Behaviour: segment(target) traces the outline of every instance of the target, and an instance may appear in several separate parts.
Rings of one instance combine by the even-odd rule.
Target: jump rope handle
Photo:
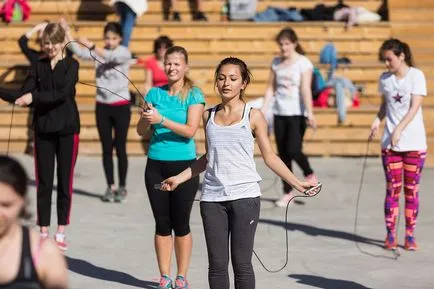
[[[153,113],[153,110],[149,108],[148,103],[142,99],[141,101],[140,99],[140,107],[145,111],[149,113]]]
[[[318,184],[315,186],[308,189],[303,192],[306,196],[312,197],[316,195],[320,192],[322,188],[322,185],[319,181]]]

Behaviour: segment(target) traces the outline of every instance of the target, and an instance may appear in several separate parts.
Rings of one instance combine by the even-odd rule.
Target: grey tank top
[[[218,106],[212,108],[209,120],[206,126],[206,131],[208,150],[207,157],[208,161],[202,190],[201,201],[216,202],[235,200],[245,198],[253,198],[261,195],[259,183],[262,180],[256,170],[256,165],[254,159],[254,140],[251,129],[249,117],[250,113],[250,106],[246,104],[244,110],[242,120],[235,124],[227,126],[222,126],[215,123],[214,117]]]

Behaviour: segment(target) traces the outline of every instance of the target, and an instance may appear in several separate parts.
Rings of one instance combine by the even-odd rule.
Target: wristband
[[[165,118],[163,115],[162,118],[160,122],[157,124],[162,125],[165,120]]]

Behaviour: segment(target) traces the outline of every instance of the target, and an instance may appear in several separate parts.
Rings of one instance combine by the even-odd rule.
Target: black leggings
[[[188,181],[180,185],[173,192],[165,192],[154,188],[154,185],[160,183],[165,179],[175,175],[181,172],[191,165],[196,160],[180,161],[161,161],[148,159],[145,172],[145,183],[153,213],[156,224],[156,234],[162,236],[167,236],[171,235],[173,230],[176,236],[184,236],[190,233],[190,228],[189,224],[191,211],[194,199],[199,186],[199,177],[195,177]]]
[[[228,269],[229,259],[229,246],[231,253],[231,258],[235,280],[235,289],[255,289],[255,277],[253,267],[251,262],[254,243],[254,239],[260,212],[260,197],[223,202],[201,202],[200,206],[205,235],[208,254],[209,269],[208,274],[210,289],[230,289]]]
[[[55,166],[57,171],[57,217],[58,225],[68,225],[70,222],[70,214],[72,201],[74,169],[77,157],[79,141],[78,134],[61,135],[36,133],[34,138],[35,142],[35,152],[34,156],[35,162],[35,170],[37,190],[37,222],[39,226],[49,226],[51,218],[51,206]]]
[[[313,173],[306,155],[302,151],[303,139],[306,129],[306,118],[303,116],[284,116],[274,115],[274,130],[277,148],[280,158],[292,172],[292,161],[294,160],[302,170],[305,177]],[[284,193],[288,193],[292,190],[291,186],[282,179]]]
[[[99,135],[102,146],[103,162],[104,172],[108,186],[114,185],[113,162],[113,146],[115,147],[118,160],[119,186],[125,187],[128,164],[128,160],[126,150],[126,144],[131,115],[130,105],[111,106],[107,104],[96,103],[96,122]],[[115,133],[113,140],[113,128]]]

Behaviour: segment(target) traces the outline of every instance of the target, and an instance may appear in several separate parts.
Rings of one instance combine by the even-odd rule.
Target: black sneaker
[[[181,22],[179,21],[181,21],[181,17],[179,12],[173,12],[172,22],[173,21]]]
[[[205,14],[201,11],[196,11],[193,15],[193,21],[208,21],[208,19]]]

